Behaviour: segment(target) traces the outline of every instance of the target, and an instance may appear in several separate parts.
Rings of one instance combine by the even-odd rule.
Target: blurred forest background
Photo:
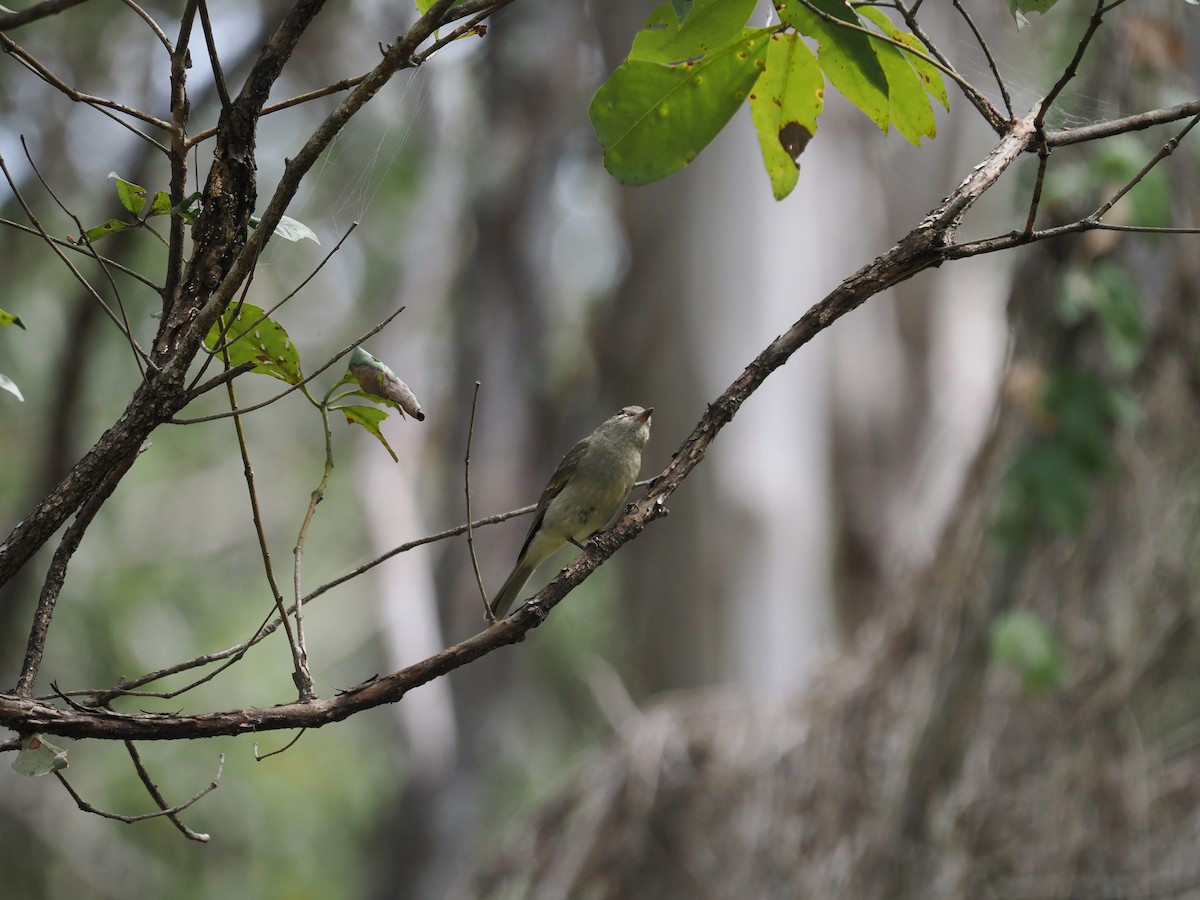
[[[11,896],[212,898],[906,896],[1132,896],[1150,886],[1200,896],[1197,729],[1200,337],[1195,236],[1149,238],[1101,233],[946,265],[877,298],[808,345],[752,398],[654,525],[586,582],[530,637],[415,691],[399,703],[314,732],[264,762],[290,735],[142,745],[142,754],[173,803],[200,791],[226,757],[220,787],[184,815],[211,843],[188,843],[164,820],[126,826],[80,813],[59,785],[0,768],[0,870]],[[622,404],[656,407],[642,477],[659,472],[706,406],[764,346],[846,276],[909,231],[995,144],[995,135],[953,94],[936,139],[919,148],[879,131],[832,92],[790,199],[773,201],[749,121],[735,121],[691,167],[651,187],[623,189],[603,169],[586,108],[651,10],[651,2],[521,3],[497,14],[485,39],[463,39],[389,85],[332,145],[288,213],[316,230],[322,244],[271,242],[247,300],[267,308],[295,288],[355,221],[356,232],[280,316],[310,370],[400,305],[406,311],[367,345],[416,390],[428,418],[384,423],[398,464],[364,431],[335,423],[336,470],[309,539],[305,577],[315,586],[399,544],[464,522],[463,463],[475,381],[482,383],[472,443],[472,511],[479,517],[532,503],[564,451]],[[245,639],[270,609],[230,421],[160,428],[74,558],[38,687],[96,687]],[[0,370],[22,387],[25,403],[0,393],[0,529],[6,533],[119,415],[138,379],[125,342],[38,238],[0,226],[0,304],[28,327],[0,332]],[[319,693],[397,670],[484,626],[464,537],[407,552],[313,603],[305,621]],[[77,233],[38,182],[19,143],[87,226],[121,214],[110,172],[158,191],[169,175],[141,141],[0,57],[0,153],[51,233]],[[1131,0],[1116,10],[1049,125],[1078,125],[1196,96],[1196,11],[1167,0]],[[19,31],[20,43],[72,85],[154,111],[167,108],[164,52],[128,6],[96,1]],[[1037,386],[1063,367],[1121,383],[1124,405],[1085,433],[1097,477],[1076,491],[1076,470],[1034,470],[1067,513],[1046,523],[1014,510],[1013,461],[1047,432]],[[320,419],[296,394],[245,420],[275,555],[287,559],[323,462]],[[1020,34],[1003,4],[968,2],[1022,113],[1047,91],[1073,50],[1092,4],[1066,0]],[[303,41],[273,100],[358,74],[415,13],[366,0],[326,11]],[[1093,209],[1174,134],[1169,128],[1055,153],[1047,181],[1047,215],[1065,218]],[[162,710],[268,706],[294,697],[287,647],[278,633],[227,674]],[[1016,606],[1037,611],[1063,660],[1049,690],[1025,686],[1011,667],[988,663],[992,614]],[[149,801],[122,748],[92,741],[71,746],[71,782],[94,805],[123,813],[149,811]],[[1190,141],[1116,210],[1141,224],[1195,224],[1197,155]],[[209,3],[227,75],[235,84],[286,4]],[[0,684],[15,680],[47,552],[0,594]],[[338,99],[334,96],[261,121],[258,180],[269,192],[287,158]],[[1037,159],[1029,157],[965,223],[968,238],[1021,228]],[[961,19],[946,2],[924,11],[927,29],[970,80],[988,89],[988,68]],[[520,519],[476,531],[476,549],[489,590],[505,577],[528,524]],[[163,245],[140,233],[106,238],[107,252],[148,273],[162,266]],[[151,339],[156,298],[128,278],[121,285],[136,335]],[[216,121],[210,72],[191,72],[194,123]],[[239,380],[243,405],[277,392],[270,379]],[[189,418],[223,410],[216,391],[186,409]],[[25,222],[9,190],[0,191],[0,218]],[[170,22],[169,4],[145,9]]]

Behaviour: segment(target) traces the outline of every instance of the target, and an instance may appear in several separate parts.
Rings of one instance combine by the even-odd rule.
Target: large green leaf
[[[934,137],[936,133],[936,123],[923,80],[910,63],[910,54],[885,41],[874,41],[873,45],[888,82],[889,122],[900,134],[912,143],[919,146],[922,136]],[[870,8],[863,8],[861,13],[881,28],[886,34],[892,25],[880,11]]]
[[[776,7],[783,21],[800,32],[816,39],[819,45],[818,60],[827,78],[845,97],[886,132],[889,120],[888,81],[869,37],[861,32],[831,23],[808,8],[801,0],[782,0]],[[812,6],[834,18],[855,26],[863,27],[862,22],[850,7],[840,0],[812,0]]]
[[[622,183],[633,186],[653,182],[688,165],[728,122],[762,73],[769,30],[750,31],[706,55],[699,61],[670,66],[632,59],[621,65],[597,93],[588,112],[603,147],[605,167]]]
[[[771,181],[775,198],[780,201],[793,190],[798,179],[799,157],[815,133],[818,117],[822,109],[825,81],[815,55],[796,33],[780,33],[772,36],[767,49],[764,74],[755,85],[749,99],[752,118],[761,146],[766,170]]]
[[[235,367],[246,362],[258,363],[252,372],[269,375],[290,384],[298,384],[303,378],[298,351],[281,325],[270,318],[264,318],[265,312],[260,308],[247,303],[226,310],[205,339],[205,345],[212,351],[223,345],[228,353],[230,366]],[[222,343],[222,329],[226,333]]]
[[[635,36],[629,58],[661,63],[671,63],[697,58],[722,45],[739,34],[754,10],[757,0],[696,0],[683,22],[677,17],[671,2],[667,0],[653,11],[647,21],[646,27]]]

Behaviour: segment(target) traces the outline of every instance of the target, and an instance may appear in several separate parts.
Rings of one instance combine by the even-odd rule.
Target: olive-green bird
[[[491,610],[496,617],[505,616],[536,569],[569,541],[578,546],[612,521],[620,510],[640,471],[642,451],[649,438],[652,409],[629,405],[604,422],[590,435],[574,446],[561,461],[541,496],[528,533],[513,570],[491,603]]]

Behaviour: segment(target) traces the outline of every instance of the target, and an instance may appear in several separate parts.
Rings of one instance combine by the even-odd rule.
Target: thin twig
[[[161,814],[166,816],[187,839],[203,843],[209,841],[209,835],[196,832],[183,823],[179,816],[180,808],[171,807],[166,801],[157,785],[151,777],[142,760],[135,744],[127,740],[124,745],[133,763],[141,781],[159,808]],[[219,781],[219,769],[217,777],[211,785],[195,798],[192,802],[214,789]]]
[[[1053,87],[1039,105],[1037,114],[1035,118],[1035,128],[1042,130],[1046,114],[1069,82],[1076,76],[1079,65],[1092,39],[1101,25],[1104,11],[1103,0],[1097,0],[1096,7],[1082,36],[1079,41],[1074,55]]]
[[[1035,222],[1041,199],[1050,150],[1046,142],[1045,133],[1039,129],[1036,136],[1039,162],[1024,231],[1025,235],[1032,235],[1034,228]]]
[[[296,390],[300,389],[335,364],[361,344],[368,340],[384,328],[406,308],[402,306],[349,345],[333,356],[324,364],[307,377],[266,401],[238,410],[241,416],[264,408],[276,402]],[[233,414],[228,412],[187,419],[172,418],[167,424],[188,425],[228,418]],[[190,401],[210,389],[209,383],[189,391],[188,397]]]
[[[137,348],[136,342],[126,327],[105,301],[50,237],[20,192],[7,166],[2,154],[0,154],[0,168],[21,208],[37,232],[83,287],[98,303],[111,320],[128,340]]]
[[[124,331],[140,377],[145,378],[144,358],[146,364],[150,364],[149,358],[132,337],[132,328],[122,300],[120,291],[111,272],[96,252],[78,216],[64,204],[42,174],[31,154],[24,135],[20,135],[20,141],[28,163],[43,187],[63,212],[73,220],[79,232],[82,244],[90,250],[92,257],[96,260],[112,289],[120,313]]]
[[[1169,123],[1200,114],[1200,100],[1193,100],[1172,106],[1079,127],[1046,133],[1046,141],[1051,148],[1106,138]]]
[[[48,16],[53,15],[87,1],[85,0],[45,0],[21,10],[9,12],[0,16],[0,31],[8,31]]]
[[[1200,120],[1200,114],[1191,120],[1185,127],[1163,145],[1153,158],[1148,161],[1128,182],[1088,218],[1098,221],[1130,190],[1137,184],[1161,161],[1172,154],[1186,135]]]
[[[321,480],[313,491],[293,550],[294,558],[293,583],[294,602],[292,607],[299,653],[297,674],[301,700],[312,699],[315,695],[314,684],[309,668],[303,629],[302,576],[302,561],[306,537],[317,508],[323,499],[334,468],[334,459],[332,445],[332,432],[326,402],[318,405],[324,432],[325,450],[325,460]]]
[[[218,96],[223,110],[230,108],[231,102],[224,75],[219,59],[216,44],[206,0],[199,0],[199,13]]]
[[[164,130],[169,130],[169,123],[134,107],[101,97],[80,92],[65,83],[44,66],[34,57],[0,31],[0,48],[12,55],[24,66],[48,84],[57,89],[71,100],[87,105],[106,115],[144,140],[150,143],[166,155],[169,150],[160,142],[134,127],[115,113],[120,113]]]
[[[90,245],[57,238],[51,235],[44,235],[35,229],[17,222],[0,217],[0,225],[34,236],[49,240],[56,245],[101,261],[106,265],[140,282],[151,289],[157,294],[163,289],[149,278],[117,261],[99,254]]]
[[[223,338],[222,344],[208,352],[215,354],[225,345],[233,343],[250,333],[302,290],[324,267],[339,250],[348,238],[359,225],[359,221],[354,221],[332,249],[327,253],[313,270],[290,292],[274,305],[265,310],[260,317],[244,327],[234,338]]]
[[[959,0],[952,0],[953,5],[968,25],[981,49],[996,81],[1001,94],[1007,115],[1010,120],[1014,117],[1014,112],[1009,94],[1005,83],[999,72],[997,65],[988,45],[973,19]]]
[[[284,753],[297,743],[302,736],[306,733],[307,729],[302,727],[295,736],[282,747],[276,750],[260,755],[258,749],[257,743],[255,743],[253,750],[256,762],[261,762],[271,757]]]
[[[297,106],[315,99],[348,90],[358,85],[366,76],[365,74],[342,80],[324,87],[263,107],[261,115],[265,116]],[[215,136],[217,129],[213,127],[199,132],[188,139],[187,144],[188,150]]]
[[[464,461],[464,479],[467,545],[481,599],[485,610],[485,618],[493,624],[496,620],[488,600],[488,596],[484,586],[474,546],[472,520],[470,476],[470,457],[477,406],[481,384],[477,379],[475,384],[468,431]]]
[[[187,809],[218,787],[223,772],[224,754],[220,754],[218,768],[212,782],[187,802],[152,813],[137,815],[125,815],[108,812],[100,809],[83,800],[60,772],[53,773],[67,791],[81,811],[105,818],[130,824],[164,816],[171,817]],[[196,841],[208,841],[210,836],[189,831],[184,833]]]
[[[120,0],[140,18],[145,22],[164,47],[169,55],[174,54],[174,49],[169,39],[163,30],[157,23],[145,10],[132,0]]]
[[[302,664],[302,655],[298,647],[294,633],[288,620],[283,598],[276,579],[257,494],[255,477],[240,414],[238,410],[235,389],[231,381],[225,385],[230,405],[235,414],[233,418],[247,486],[253,521],[267,579],[276,608],[281,618],[293,659],[297,687],[303,691],[304,677],[307,671]]]

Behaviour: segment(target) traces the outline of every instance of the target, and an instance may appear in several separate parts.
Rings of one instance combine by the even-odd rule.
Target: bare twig
[[[269,758],[282,754],[294,746],[305,733],[307,729],[300,729],[294,737],[283,746],[273,751],[260,755],[258,749],[257,742],[254,746],[254,757],[257,762],[261,762]]]
[[[1091,41],[1101,25],[1104,12],[1103,0],[1097,0],[1096,7],[1081,38],[1078,43],[1074,55],[1053,87],[1039,105],[1035,121],[1035,125],[1039,130],[1043,128],[1045,116],[1066,86],[1077,74],[1079,65]]]
[[[1188,124],[1163,145],[1157,153],[1120,189],[1107,201],[1092,214],[1088,219],[1098,221],[1130,190],[1137,184],[1161,161],[1172,154],[1182,140],[1200,120],[1200,114],[1191,120]]]
[[[190,802],[180,807],[171,807],[167,802],[146,768],[134,743],[126,740],[124,744],[128,753],[143,784],[159,808],[161,814],[167,817],[187,839],[199,842],[209,842],[209,835],[196,832],[185,825],[179,816],[179,812],[216,788],[220,778],[220,773],[223,766],[223,758],[219,765],[218,772],[213,782]]]
[[[120,0],[140,18],[144,21],[157,38],[164,47],[169,55],[174,54],[174,49],[169,39],[163,30],[153,18],[140,6],[132,0]]]
[[[287,611],[275,574],[257,495],[256,482],[242,423],[242,418],[238,410],[235,389],[230,381],[225,385],[231,409],[235,412],[233,417],[239,449],[243,463],[244,478],[246,482],[253,521],[266,576],[276,608],[281,618],[293,659],[295,680],[303,699],[307,699],[304,694],[305,688],[312,691],[312,682],[294,633],[287,617]]]
[[[470,473],[470,457],[477,406],[481,383],[476,380],[474,391],[469,423],[464,462],[464,475],[465,507],[467,523],[466,533],[468,549],[481,599],[483,604],[487,621],[494,623],[496,619],[489,603],[475,551],[473,537],[471,502]]]
[[[318,407],[324,432],[325,458],[322,476],[318,485],[313,491],[293,550],[294,558],[293,583],[294,602],[291,611],[294,617],[298,652],[297,686],[300,690],[302,700],[315,696],[313,680],[309,668],[303,629],[302,576],[302,562],[306,537],[317,508],[323,499],[334,467],[331,430],[326,399]]]
[[[85,0],[45,0],[21,10],[0,14],[0,31],[9,31],[21,26],[58,13],[87,1]]]
[[[131,344],[139,350],[135,340],[126,326],[105,301],[50,237],[48,233],[23,197],[6,165],[4,158],[0,154],[0,168],[22,210],[30,222],[52,251],[68,269],[80,284],[98,303],[111,320]]]
[[[53,244],[100,261],[105,265],[135,279],[153,290],[156,294],[161,292],[161,287],[147,277],[117,261],[97,253],[92,245],[78,243],[48,235],[44,235],[35,229],[4,218],[0,218],[0,225],[31,235],[50,240]]]
[[[1043,131],[1038,130],[1037,137],[1038,166],[1023,234],[1032,235],[1043,190],[1044,182],[1050,151]]]
[[[1079,127],[1046,133],[1046,141],[1051,148],[1107,138],[1115,135],[1128,133],[1162,124],[1166,124],[1200,114],[1200,100],[1193,100],[1172,106]]]
[[[63,212],[72,219],[79,230],[81,242],[90,251],[93,258],[97,261],[113,292],[121,317],[123,331],[131,350],[140,377],[145,377],[144,359],[149,364],[148,356],[132,337],[132,328],[120,294],[120,290],[110,270],[96,252],[91,241],[87,238],[85,230],[78,216],[64,204],[42,174],[31,154],[23,134],[20,141],[28,163],[43,187]]]
[[[959,0],[953,0],[953,5],[970,29],[985,56],[988,65],[997,83],[1004,104],[1008,119],[1012,119],[1014,115],[1012,104],[1005,82],[1001,76],[988,44],[971,16]]]
[[[164,153],[168,153],[167,148],[153,138],[135,128],[115,113],[133,118],[160,129],[168,130],[170,126],[165,121],[131,106],[105,98],[81,92],[69,86],[38,61],[34,56],[0,32],[0,48],[14,57],[29,70],[48,84],[57,89],[72,101],[82,103],[98,110],[126,128]]]
[[[223,71],[220,63],[206,0],[199,0],[199,10],[202,26],[215,83],[222,109],[227,109],[231,104],[230,96],[227,88]]]
[[[67,791],[81,811],[105,818],[130,824],[164,816],[171,817],[173,822],[176,815],[190,807],[219,786],[224,764],[224,754],[219,757],[218,769],[211,783],[188,801],[173,807],[161,809],[157,812],[138,815],[125,815],[108,812],[100,809],[83,800],[60,772],[53,773]],[[209,836],[184,829],[184,833],[189,839],[205,842],[209,840]],[[181,822],[176,824],[183,828]]]

